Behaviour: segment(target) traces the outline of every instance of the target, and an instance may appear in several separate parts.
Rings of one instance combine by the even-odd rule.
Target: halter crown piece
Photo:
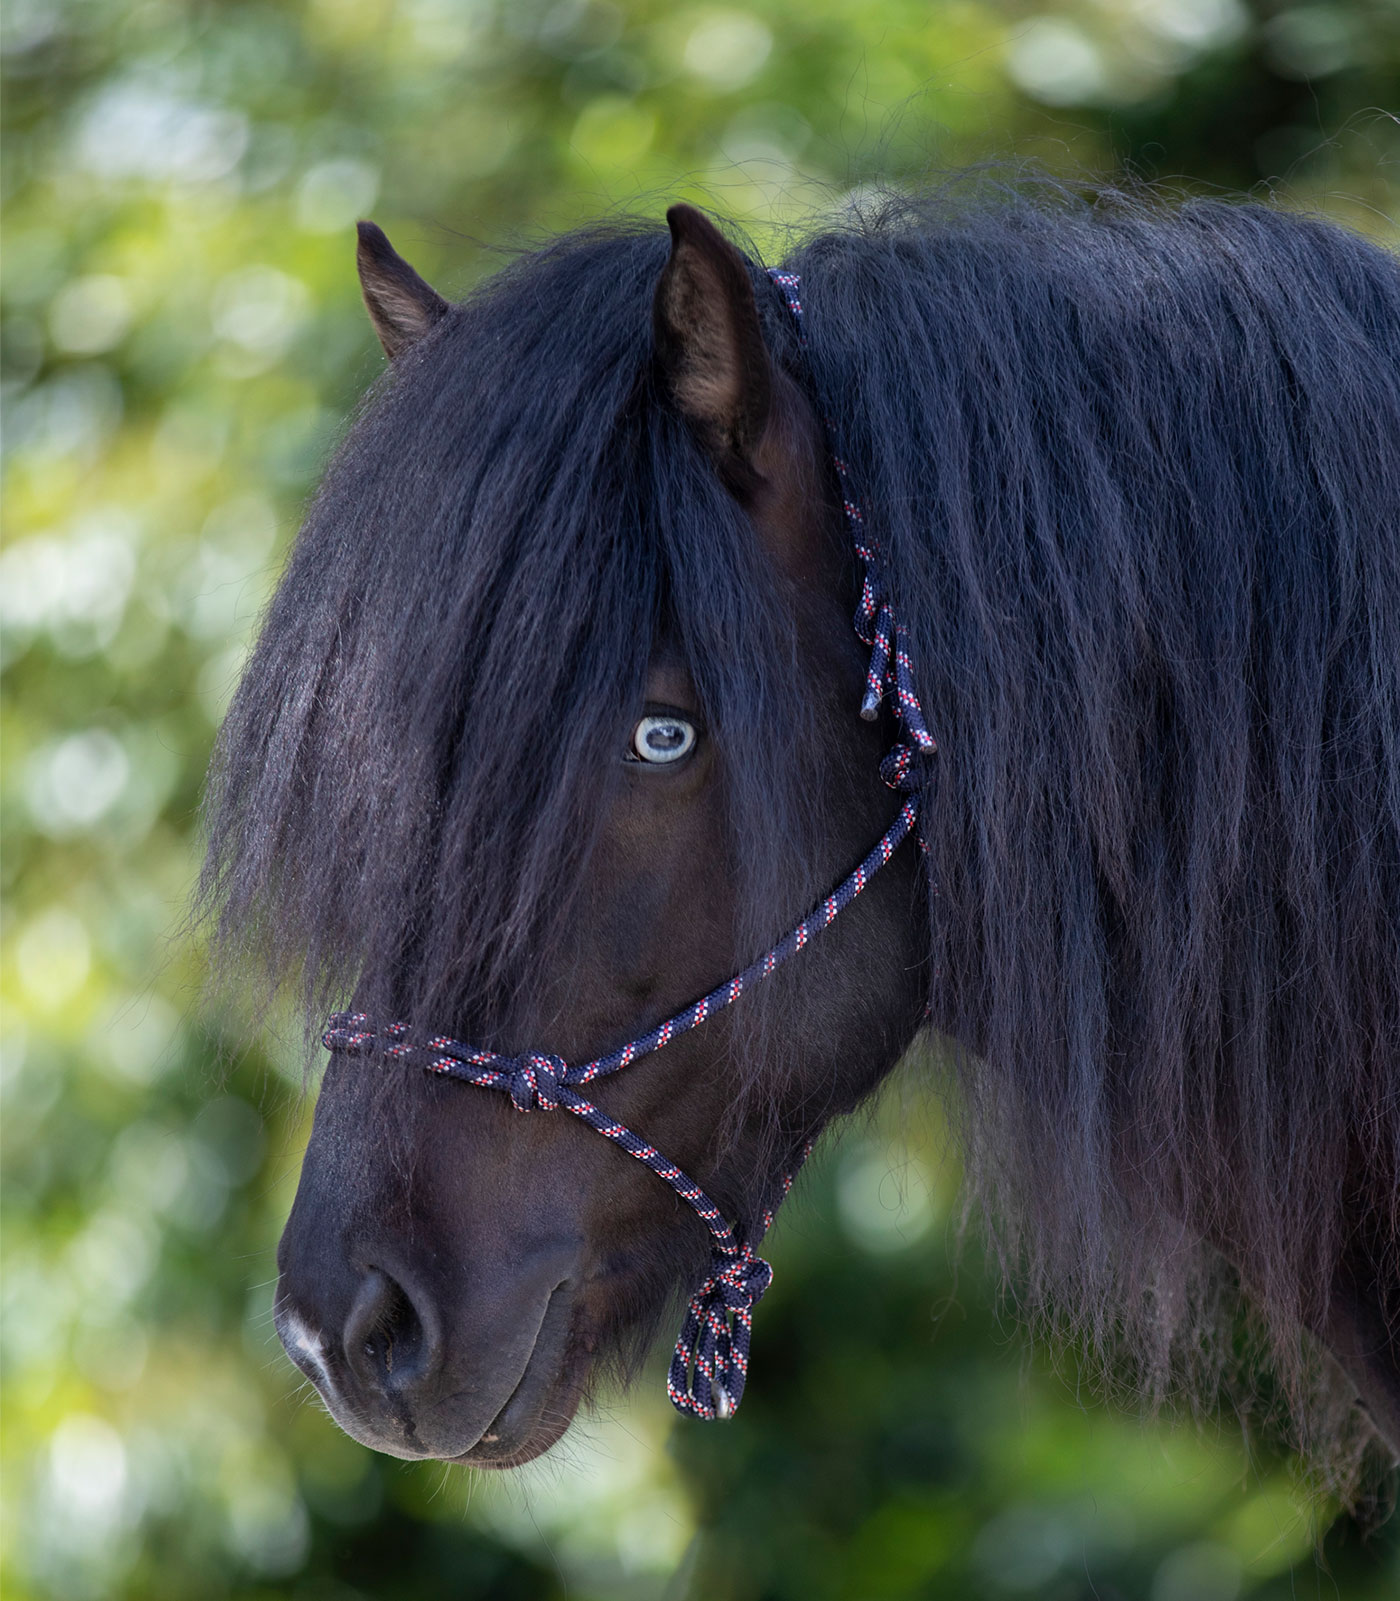
[[[863,861],[790,932],[755,962],[699,1000],[611,1053],[583,1064],[569,1064],[554,1055],[529,1051],[514,1057],[473,1047],[440,1034],[415,1038],[404,1023],[378,1027],[361,1012],[332,1015],[322,1041],[331,1053],[389,1057],[474,1085],[508,1093],[517,1111],[568,1111],[650,1169],[692,1207],[711,1233],[712,1249],[707,1276],[691,1298],[668,1372],[667,1393],[677,1410],[704,1419],[730,1418],[742,1399],[747,1375],[753,1308],[772,1282],[772,1268],[755,1253],[812,1145],[806,1144],[755,1227],[729,1223],[703,1189],[636,1133],[610,1118],[579,1090],[656,1051],[734,1003],[749,988],[803,948],[861,894],[916,826],[920,799],[912,777],[915,756],[936,751],[913,683],[905,633],[886,590],[881,552],[867,529],[831,419],[826,420],[828,440],[842,492],[844,514],[864,570],[854,629],[872,651],[860,716],[873,721],[887,697],[903,736],[880,764],[883,780],[905,797],[897,816]],[[798,275],[770,268],[769,276],[784,296],[802,346],[806,344]]]

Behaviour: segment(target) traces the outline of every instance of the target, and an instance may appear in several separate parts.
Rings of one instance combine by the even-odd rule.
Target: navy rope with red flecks
[[[860,714],[866,721],[874,720],[887,696],[904,736],[882,761],[881,776],[892,789],[912,792],[915,754],[932,755],[938,746],[928,728],[914,683],[906,631],[897,618],[886,582],[883,553],[874,535],[868,530],[835,422],[828,414],[823,418],[830,453],[841,489],[843,511],[856,553],[862,564],[862,582],[854,620],[856,635],[872,649]],[[794,322],[800,346],[806,348],[805,318],[801,297],[801,281],[798,274],[775,268],[768,275],[783,295]]]
[[[527,1052],[515,1057],[479,1049],[439,1034],[418,1038],[401,1022],[378,1028],[361,1012],[333,1014],[322,1041],[333,1054],[382,1056],[416,1064],[431,1072],[508,1093],[517,1111],[566,1109],[649,1168],[696,1212],[712,1235],[709,1273],[690,1300],[668,1373],[667,1393],[678,1410],[706,1419],[729,1417],[740,1404],[747,1378],[753,1308],[772,1282],[772,1268],[755,1251],[811,1149],[809,1141],[782,1179],[780,1193],[763,1212],[750,1239],[743,1227],[730,1225],[705,1191],[649,1143],[608,1116],[577,1090],[660,1049],[737,1001],[744,991],[802,949],[862,893],[918,823],[919,797],[913,778],[915,755],[935,750],[912,679],[905,635],[887,595],[878,545],[868,533],[830,420],[827,433],[841,487],[845,516],[864,569],[855,630],[872,651],[861,715],[873,720],[887,695],[903,736],[881,764],[882,778],[905,796],[898,815],[865,859],[786,936],[740,973],[645,1034],[588,1063],[572,1065],[549,1053]],[[774,269],[769,274],[784,295],[805,346],[798,276]]]

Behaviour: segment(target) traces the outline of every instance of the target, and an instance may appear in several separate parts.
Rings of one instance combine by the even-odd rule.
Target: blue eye
[[[688,754],[695,744],[696,730],[690,723],[679,717],[668,715],[652,715],[642,718],[634,730],[630,758],[653,764],[663,764],[675,762]]]

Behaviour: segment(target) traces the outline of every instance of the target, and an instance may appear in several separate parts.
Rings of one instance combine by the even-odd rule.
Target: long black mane
[[[917,207],[891,209],[864,228],[816,239],[802,252],[815,380],[845,429],[874,525],[885,539],[930,721],[941,740],[926,826],[936,879],[933,1015],[973,1052],[962,1075],[975,1178],[1034,1303],[1064,1306],[1100,1340],[1125,1330],[1157,1380],[1182,1362],[1220,1361],[1216,1268],[1180,1232],[1185,1216],[1228,1218],[1256,1300],[1267,1309],[1285,1381],[1301,1385],[1300,1286],[1325,1285],[1338,1254],[1346,1190],[1364,1170],[1400,1214],[1400,274],[1385,252],[1322,223],[1251,206],[1198,202],[1164,214],[1134,206],[1004,206],[942,226]]]
[[[838,421],[911,638],[922,701],[942,749],[927,772],[935,1019],[957,1042],[973,1181],[1031,1306],[1066,1306],[1090,1336],[1134,1350],[1149,1381],[1226,1363],[1217,1259],[1191,1243],[1185,1217],[1229,1217],[1286,1384],[1306,1413],[1300,1286],[1324,1282],[1339,1251],[1348,1176],[1365,1170],[1400,1194],[1400,272],[1384,250],[1322,223],[1251,205],[1000,197],[969,207],[898,201],[819,233],[790,259],[805,281],[809,346],[799,359],[774,292],[754,273],[774,349]],[[736,513],[652,385],[648,305],[668,244],[663,228],[625,224],[568,238],[521,260],[453,310],[370,401],[314,505],[220,743],[205,886],[230,952],[258,947],[273,973],[302,972],[310,1016],[346,992],[427,1018],[503,1027],[513,988],[546,953],[605,801],[586,776],[611,744],[659,630],[681,639],[714,726],[762,757],[733,771],[733,848],[751,869],[754,932],[777,933],[790,844],[818,827],[799,754],[806,720],[786,626]]]

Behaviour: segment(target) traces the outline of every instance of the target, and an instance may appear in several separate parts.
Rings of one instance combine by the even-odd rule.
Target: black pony
[[[805,347],[771,279],[693,209],[560,238],[450,306],[363,224],[359,265],[369,311],[393,364],[327,473],[222,733],[213,779],[205,905],[218,909],[222,967],[254,957],[319,1020],[334,1003],[502,1051],[546,1050],[580,1063],[642,1033],[763,951],[865,853],[899,806],[878,775],[893,723],[857,719],[866,656],[850,628],[857,576],[821,419],[839,434],[907,636],[916,688],[940,752],[916,759],[927,858],[908,847],[831,929],[750,997],[597,1089],[596,1102],[695,1177],[729,1217],[748,1227],[801,1145],[876,1087],[925,1023],[952,1044],[973,1186],[1023,1301],[1132,1361],[1145,1393],[1229,1377],[1243,1326],[1261,1331],[1306,1447],[1334,1463],[1372,1435],[1400,1447],[1400,269],[1383,249],[1321,222],[1246,204],[1081,200],[1059,194],[891,203],[816,235],[785,264],[803,279]],[[333,1060],[279,1258],[278,1328],[344,1428],[383,1451],[510,1467],[560,1437],[601,1365],[630,1366],[667,1308],[703,1275],[706,1233],[670,1190],[583,1125],[384,1060]]]

